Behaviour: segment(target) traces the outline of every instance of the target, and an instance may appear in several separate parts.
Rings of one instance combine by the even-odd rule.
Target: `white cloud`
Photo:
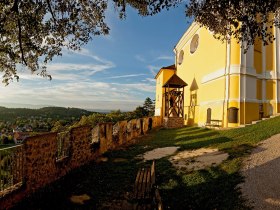
[[[139,55],[136,55],[135,57],[138,61],[145,62],[146,62],[146,60],[143,56]]]
[[[147,78],[143,81],[146,81],[154,83],[157,81],[153,78]]]
[[[57,82],[48,82],[44,80],[36,81],[25,81],[17,83],[11,83],[8,87],[0,86],[0,102],[28,104],[44,104],[60,106],[66,106],[103,109],[107,108],[112,109],[119,109],[131,110],[142,103],[144,102],[138,98],[146,98],[147,96],[152,97],[155,89],[154,85],[144,83],[132,83],[128,84],[112,83],[100,82],[92,80],[88,81]],[[102,105],[101,101],[111,101]]]
[[[105,59],[101,58],[98,56],[92,53],[92,52],[85,48],[81,48],[81,50],[77,51],[71,51],[75,54],[76,54],[89,57],[92,58],[97,61],[101,63],[107,64],[109,65],[113,65],[113,63],[112,62]]]
[[[161,55],[163,56],[159,56],[155,59],[158,60],[172,60],[173,62],[174,58],[175,57],[169,56]]]
[[[161,67],[150,65],[148,65],[147,68],[149,69],[153,76],[155,76],[160,69]]]
[[[148,77],[147,73],[117,75],[113,76],[109,70],[115,67],[114,63],[91,53],[88,49],[83,49],[77,54],[80,56],[85,56],[91,58],[90,63],[77,63],[73,62],[67,63],[52,63],[47,66],[48,73],[52,75],[53,80],[49,81],[36,75],[37,73],[32,74],[27,70],[19,70],[20,82],[13,82],[8,87],[0,86],[0,102],[39,105],[38,104],[59,106],[104,109],[114,109],[133,110],[136,106],[141,105],[146,97],[153,97],[155,89],[155,85],[150,83],[151,79],[147,79],[143,82],[135,82],[142,80],[137,77]],[[91,76],[101,72],[104,73],[108,73],[110,79],[125,78],[136,78],[133,82],[129,82],[126,84],[107,82],[99,82],[96,76],[92,77]],[[151,70],[158,69],[158,67],[149,66]],[[75,56],[77,53],[75,52],[70,56]]]
[[[117,76],[107,77],[110,79],[125,78],[133,77],[144,76],[148,74],[129,74],[127,75],[121,75]]]

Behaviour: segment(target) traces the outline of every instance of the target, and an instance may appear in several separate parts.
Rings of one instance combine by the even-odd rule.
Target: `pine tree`
[[[146,109],[146,111],[148,115],[148,116],[152,116],[154,115],[155,105],[153,100],[152,100],[148,97],[147,97],[144,102],[143,107],[145,111]]]

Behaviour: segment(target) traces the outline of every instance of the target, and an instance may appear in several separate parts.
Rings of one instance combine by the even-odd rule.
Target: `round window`
[[[184,56],[184,52],[185,51],[181,50],[179,55],[178,64],[181,65],[183,61]]]
[[[197,50],[199,43],[199,37],[197,33],[196,36],[195,34],[191,41],[190,46],[190,53],[192,54]]]

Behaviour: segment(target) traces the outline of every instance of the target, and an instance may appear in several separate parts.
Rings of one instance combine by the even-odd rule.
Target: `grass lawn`
[[[218,131],[194,127],[187,127],[179,129],[166,130],[162,129],[151,133],[147,136],[140,138],[137,144],[120,150],[106,153],[104,156],[108,157],[108,161],[100,163],[92,163],[82,167],[72,172],[58,181],[48,186],[19,204],[15,209],[113,209],[108,205],[123,199],[127,193],[132,191],[133,185],[138,168],[143,165],[149,163],[144,163],[140,160],[135,158],[138,155],[155,148],[170,146],[180,146],[180,150],[189,150],[204,147],[212,147],[227,152],[230,157],[219,166],[192,172],[180,171],[175,169],[168,160],[168,157],[160,159],[156,161],[156,181],[159,186],[165,209],[183,210],[188,209],[250,209],[246,204],[240,193],[238,186],[243,180],[239,172],[243,158],[250,153],[251,149],[259,142],[275,134],[280,133],[280,116],[254,125],[243,128],[228,130]],[[92,198],[83,205],[72,204],[69,199],[73,195],[86,194]],[[128,161],[120,162],[114,162],[119,158],[125,159]]]

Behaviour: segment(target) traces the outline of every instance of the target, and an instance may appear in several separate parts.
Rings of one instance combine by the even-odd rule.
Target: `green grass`
[[[135,178],[138,168],[145,164],[150,164],[134,158],[138,155],[158,147],[175,146],[179,146],[181,151],[184,150],[195,149],[203,147],[212,147],[229,153],[229,158],[217,167],[212,167],[207,169],[191,172],[176,170],[171,164],[166,157],[156,161],[156,179],[163,201],[165,209],[183,210],[188,209],[250,209],[241,195],[240,191],[237,186],[244,180],[239,172],[243,158],[248,155],[258,142],[280,132],[280,116],[248,127],[229,130],[218,131],[194,127],[186,127],[179,129],[163,129],[151,133],[147,136],[140,138],[137,144],[120,150],[106,153],[105,156],[108,157],[108,161],[103,163],[92,163],[77,169],[58,181],[46,187],[19,204],[15,209],[100,209],[104,203],[111,203],[115,200],[119,200],[124,199],[126,193],[132,191]],[[69,200],[71,195],[85,194],[89,195],[92,199],[83,205],[73,205]],[[112,162],[116,158],[126,158],[127,162]]]

